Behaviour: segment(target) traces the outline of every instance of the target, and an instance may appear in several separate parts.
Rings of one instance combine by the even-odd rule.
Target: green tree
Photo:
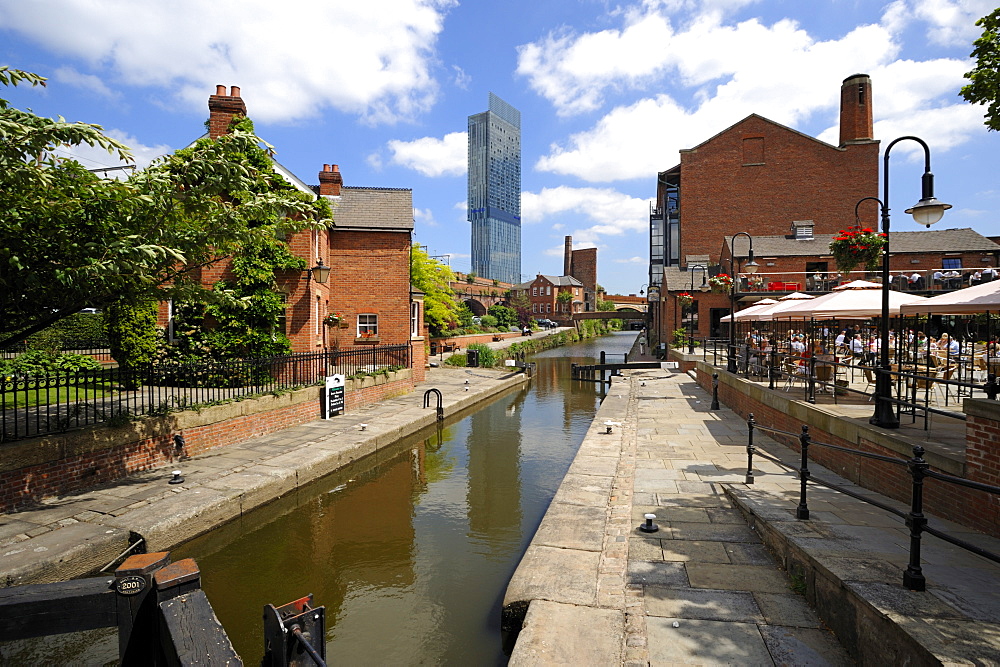
[[[531,301],[525,292],[518,292],[508,299],[508,305],[517,313],[518,321],[521,326],[529,326],[533,319],[533,315],[531,311]]]
[[[517,312],[513,309],[500,304],[496,304],[489,307],[487,311],[488,315],[494,317],[497,322],[497,326],[504,328],[518,325],[518,319]]]
[[[615,307],[614,302],[609,300],[605,300],[599,297],[596,302],[596,307],[597,311],[614,311]]]
[[[426,250],[418,244],[413,244],[410,257],[410,279],[413,286],[424,294],[424,319],[431,331],[431,335],[438,335],[445,329],[456,327],[458,318],[454,294],[448,284],[455,278],[448,266],[430,257]]]
[[[983,28],[983,33],[974,43],[974,49],[970,57],[976,59],[976,67],[963,76],[972,82],[962,88],[960,94],[967,101],[974,104],[986,104],[985,125],[992,131],[1000,131],[1000,7],[991,13],[976,21],[976,26]]]
[[[250,243],[331,222],[327,202],[296,190],[274,171],[273,164],[261,148],[248,120],[238,119],[231,132],[216,140],[204,139],[159,161],[123,181],[99,178],[75,161],[56,157],[52,151],[58,146],[87,144],[104,148],[126,160],[129,156],[127,147],[103,135],[99,126],[41,117],[15,109],[0,98],[0,246],[0,348],[9,346],[88,306],[103,307],[117,301],[139,303],[200,295],[218,302],[236,299],[225,290],[204,290],[190,275],[197,269],[233,256]],[[0,67],[0,85],[44,85],[44,77]]]
[[[105,320],[110,349],[112,357],[124,368],[133,368],[154,361],[162,338],[156,325],[158,306],[157,302],[133,303],[124,300],[110,304],[106,310]],[[139,386],[138,379],[133,376],[125,376],[124,381],[128,388],[133,389]]]

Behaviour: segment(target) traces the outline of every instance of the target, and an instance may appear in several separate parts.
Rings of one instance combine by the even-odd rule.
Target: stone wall
[[[251,399],[142,419],[117,427],[98,425],[57,435],[17,441],[0,446],[0,513],[38,502],[44,498],[76,492],[139,472],[165,466],[209,450],[318,419],[320,415],[320,387],[313,386],[277,396],[267,395]],[[348,411],[391,397],[407,393],[413,390],[412,372],[408,369],[387,375],[346,380],[345,407]],[[176,447],[174,435],[184,436],[183,448]]]
[[[696,372],[697,381],[707,391],[712,392],[712,372],[719,372],[719,401],[746,419],[751,412],[759,425],[799,434],[803,424],[808,425],[811,440],[905,460],[912,457],[912,446],[893,434],[858,421],[848,420],[819,406],[796,400],[699,361]],[[1000,403],[966,398],[967,426],[967,448],[965,460],[936,453],[931,442],[924,457],[934,471],[996,486],[1000,474]],[[930,478],[924,482],[924,512],[949,519],[996,537],[1000,537],[1000,497]],[[886,463],[818,446],[810,447],[810,459],[857,484],[906,503],[910,502],[911,478],[905,466]],[[798,452],[799,438],[770,436]]]

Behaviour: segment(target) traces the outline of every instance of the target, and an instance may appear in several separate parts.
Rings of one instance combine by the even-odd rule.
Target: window
[[[538,294],[538,290],[537,286],[533,286],[532,289],[532,296],[537,296]]]
[[[283,292],[278,294],[282,304],[282,309],[279,314],[277,320],[277,325],[276,332],[288,335],[287,334],[287,314],[288,294]]]
[[[958,258],[942,258],[942,268],[947,269],[962,269],[962,261],[960,257]]]
[[[378,335],[378,316],[375,314],[358,314],[358,326],[357,333],[358,337],[373,337]]]
[[[316,298],[316,326],[315,324],[316,335],[318,336],[322,334],[323,321],[324,315],[321,310],[321,299],[318,295]]]
[[[548,303],[547,306],[547,312],[551,312],[552,308],[552,304],[550,303]]]
[[[546,295],[550,295],[549,296],[552,294],[551,289],[551,285],[547,285],[549,286],[546,286]]]
[[[539,304],[533,303],[532,304],[532,313],[536,313],[537,311],[537,305]]]
[[[411,335],[413,337],[419,337],[421,332],[420,330],[419,313],[420,309],[419,302],[412,302],[410,311]]]

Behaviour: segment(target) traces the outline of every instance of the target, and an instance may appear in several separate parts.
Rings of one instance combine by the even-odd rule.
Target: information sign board
[[[329,419],[344,412],[345,402],[345,375],[336,374],[331,376],[327,376],[321,398],[321,413],[323,419]]]

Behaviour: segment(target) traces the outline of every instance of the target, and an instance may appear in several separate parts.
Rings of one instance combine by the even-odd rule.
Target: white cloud
[[[165,87],[191,108],[202,109],[206,95],[217,84],[240,85],[255,118],[265,121],[289,121],[315,116],[326,106],[357,114],[372,123],[398,121],[430,108],[438,89],[431,73],[435,45],[451,0],[395,0],[380,3],[318,2],[310,0],[276,3],[263,0],[175,0],[165,3],[154,0],[132,0],[128,2],[93,2],[86,0],[0,0],[0,25],[23,34],[55,52],[85,60],[96,70],[108,67],[124,85]]]
[[[453,82],[456,87],[467,91],[473,78],[460,67],[454,64],[452,67],[454,74]]]
[[[53,78],[54,80],[71,86],[89,91],[93,94],[111,99],[118,99],[120,94],[112,90],[98,77],[94,75],[83,74],[71,67],[60,67],[54,73]]]
[[[648,265],[648,259],[644,257],[634,256],[632,257],[612,260],[617,263],[630,264],[635,264]]]
[[[981,30],[974,25],[977,20],[993,11],[995,7],[995,0],[916,0],[913,9],[915,15],[928,23],[927,36],[930,42],[946,46],[968,46],[970,51],[972,42],[981,35]]]
[[[862,71],[872,75],[877,127],[901,123],[923,128],[945,119],[954,124],[931,132],[946,147],[967,141],[976,125],[954,98],[968,64],[962,60],[943,58],[926,61],[896,60],[902,48],[898,34],[909,20],[906,3],[900,0],[886,7],[881,24],[861,25],[836,39],[818,40],[790,18],[767,25],[756,19],[726,24],[719,8],[699,13],[678,29],[672,26],[666,9],[650,1],[640,10],[622,13],[623,28],[579,35],[556,34],[522,48],[518,71],[563,114],[600,107],[606,95],[637,87],[670,91],[614,107],[588,129],[552,146],[535,164],[537,169],[597,182],[642,178],[676,164],[678,150],[693,147],[753,112],[796,129],[815,121],[836,123],[840,84],[846,75]],[[834,127],[820,137],[834,145],[840,140]]]
[[[440,225],[434,218],[432,209],[425,209],[413,208],[413,216],[415,223],[432,227],[436,227]]]
[[[105,132],[107,136],[117,140],[129,147],[133,156],[133,161],[127,163],[117,159],[117,157],[98,147],[84,144],[70,147],[61,148],[56,151],[57,155],[74,159],[81,163],[84,167],[94,170],[104,167],[113,167],[134,164],[140,169],[147,167],[154,159],[171,153],[175,150],[167,145],[148,146],[141,143],[133,136],[121,131],[113,129]],[[128,175],[130,171],[119,171],[115,172],[107,172],[107,175],[122,178]]]
[[[456,132],[447,134],[443,138],[425,137],[411,141],[394,140],[387,143],[387,148],[391,153],[390,162],[412,169],[427,177],[454,176],[465,174],[467,169],[467,132]]]
[[[566,186],[544,188],[537,193],[522,192],[522,224],[551,223],[552,219],[562,217],[572,220],[574,244],[577,248],[597,246],[601,236],[619,236],[631,232],[648,233],[648,201],[630,196],[610,188],[577,188]]]

